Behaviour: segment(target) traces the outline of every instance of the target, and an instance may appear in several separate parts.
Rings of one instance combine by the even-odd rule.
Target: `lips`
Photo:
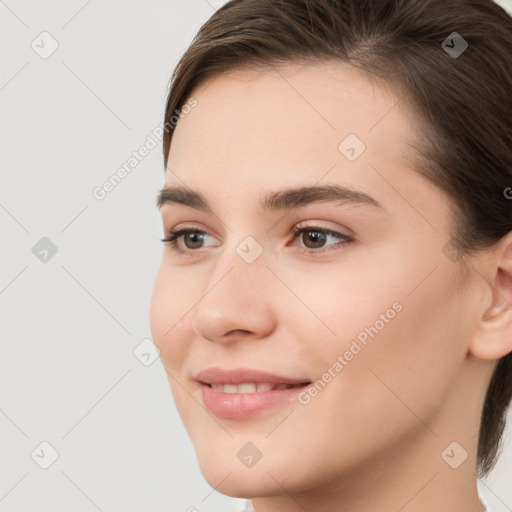
[[[204,370],[197,374],[196,379],[201,385],[204,404],[211,413],[220,418],[241,419],[253,415],[273,406],[289,404],[294,395],[312,382],[305,379],[297,379],[251,369],[244,369],[226,370],[217,367]]]

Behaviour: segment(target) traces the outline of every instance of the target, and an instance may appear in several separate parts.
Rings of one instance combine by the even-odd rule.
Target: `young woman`
[[[157,199],[163,220],[165,248],[152,299],[151,328],[181,416],[193,443],[205,478],[218,492],[250,499],[255,512],[332,511],[477,512],[484,509],[477,492],[477,476],[485,476],[496,462],[512,387],[512,18],[490,0],[232,0],[217,11],[201,29],[174,72],[165,115],[165,185]]]

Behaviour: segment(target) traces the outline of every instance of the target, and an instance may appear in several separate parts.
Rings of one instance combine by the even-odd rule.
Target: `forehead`
[[[317,181],[328,174],[331,181],[341,179],[346,184],[373,186],[376,170],[393,168],[397,172],[409,171],[405,157],[411,150],[408,142],[414,142],[418,132],[414,119],[401,95],[373,76],[347,64],[337,63],[326,65],[307,65],[291,64],[254,70],[238,70],[216,76],[204,83],[191,94],[198,104],[179,121],[174,133],[169,156],[168,167],[194,185],[218,182],[258,187],[264,183],[279,186]],[[167,173],[166,184],[176,184],[176,179],[172,173]]]

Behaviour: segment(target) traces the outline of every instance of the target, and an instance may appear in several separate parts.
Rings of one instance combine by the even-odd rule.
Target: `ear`
[[[480,265],[478,271],[487,284],[484,284],[486,295],[490,298],[484,302],[483,307],[479,312],[479,318],[477,324],[477,329],[470,343],[469,352],[476,357],[482,359],[498,359],[512,352],[512,231],[506,235],[495,245],[486,252],[485,262]]]

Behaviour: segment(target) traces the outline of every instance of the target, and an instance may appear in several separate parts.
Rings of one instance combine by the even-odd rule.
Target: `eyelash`
[[[347,235],[325,228],[315,226],[299,227],[297,226],[292,229],[293,240],[295,240],[303,233],[314,231],[318,232],[324,235],[331,235],[341,240],[338,243],[329,245],[325,248],[317,249],[311,249],[303,247],[297,247],[301,252],[308,255],[322,253],[330,251],[343,249],[348,244],[352,243],[354,239]],[[198,249],[178,249],[177,244],[179,238],[184,235],[190,233],[209,234],[205,232],[197,229],[184,228],[182,229],[174,230],[165,236],[161,241],[165,244],[169,245],[175,251],[189,256],[198,251]]]

